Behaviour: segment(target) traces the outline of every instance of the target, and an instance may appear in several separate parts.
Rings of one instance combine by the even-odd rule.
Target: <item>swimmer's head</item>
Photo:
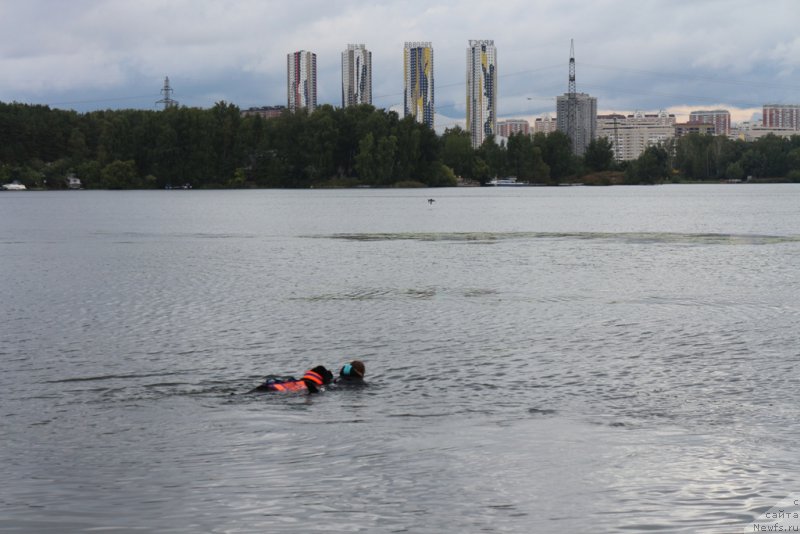
[[[342,367],[339,374],[340,378],[352,380],[360,380],[364,378],[365,372],[365,367],[364,363],[358,360],[353,360]]]

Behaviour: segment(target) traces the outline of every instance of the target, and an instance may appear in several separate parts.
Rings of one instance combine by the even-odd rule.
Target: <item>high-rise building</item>
[[[317,105],[317,81],[316,54],[304,50],[287,54],[287,82],[288,108],[293,112],[302,108],[307,109],[309,113],[314,111]]]
[[[497,94],[497,55],[493,40],[470,40],[467,51],[466,126],[471,135],[472,148],[479,148],[487,137],[496,134],[496,116]]]
[[[574,110],[575,114],[574,121],[573,154],[583,155],[590,142],[596,137],[597,119],[597,99],[585,93],[575,93]],[[569,135],[568,124],[569,120],[570,94],[565,94],[557,97],[557,129]]]
[[[715,129],[716,135],[728,135],[730,132],[730,114],[728,110],[716,110],[708,111],[703,110],[699,111],[694,111],[690,112],[689,123],[700,123],[713,124]]]
[[[419,122],[426,124],[432,129],[434,128],[434,62],[433,49],[430,42],[406,42],[404,48],[404,116],[412,116]]]
[[[783,105],[777,104],[765,104],[763,107],[763,128],[790,128],[796,130],[800,130],[800,105],[792,104]]]
[[[364,44],[348,44],[347,49],[342,52],[342,107],[363,104],[372,104],[372,52],[367,50]]]

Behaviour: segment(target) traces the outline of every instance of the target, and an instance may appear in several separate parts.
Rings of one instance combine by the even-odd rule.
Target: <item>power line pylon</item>
[[[163,104],[165,110],[172,107],[177,107],[179,103],[175,100],[171,98],[173,90],[170,86],[169,78],[165,77],[163,89],[162,87],[161,92],[164,96],[164,97],[156,102],[156,104]]]
[[[577,105],[576,82],[574,44],[574,40],[571,39],[569,67],[568,99],[567,104],[567,134],[572,144],[572,149],[573,153],[577,153],[577,143],[578,139],[577,130]]]

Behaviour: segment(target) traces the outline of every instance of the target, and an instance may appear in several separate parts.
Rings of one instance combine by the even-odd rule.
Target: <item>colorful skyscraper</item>
[[[478,148],[488,136],[496,134],[497,77],[497,55],[493,40],[470,40],[467,51],[466,126],[471,135],[472,148]]]
[[[347,49],[342,52],[342,107],[361,104],[372,104],[372,53],[366,49],[364,44],[348,44]]]
[[[434,128],[434,75],[433,50],[430,42],[406,42],[404,48],[404,116],[413,116],[419,122],[426,124],[432,129]]]
[[[287,84],[288,108],[293,112],[304,107],[310,113],[314,111],[317,105],[317,81],[316,54],[302,50],[287,54]]]

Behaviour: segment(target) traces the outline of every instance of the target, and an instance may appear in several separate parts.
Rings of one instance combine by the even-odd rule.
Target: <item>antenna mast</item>
[[[574,40],[571,38],[569,69],[568,99],[567,106],[567,134],[572,144],[572,149],[573,153],[577,153],[577,106],[576,83],[575,65],[574,44]]]
[[[169,78],[165,77],[163,89],[162,87],[161,92],[164,96],[164,97],[156,102],[156,104],[163,104],[165,110],[169,108],[178,106],[178,102],[170,97],[173,91],[173,90],[170,86]]]

